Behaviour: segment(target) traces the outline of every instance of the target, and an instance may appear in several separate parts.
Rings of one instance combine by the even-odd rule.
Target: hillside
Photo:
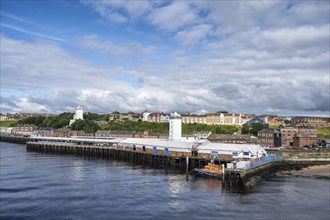
[[[16,125],[18,121],[0,121],[0,127],[12,127],[16,126]]]

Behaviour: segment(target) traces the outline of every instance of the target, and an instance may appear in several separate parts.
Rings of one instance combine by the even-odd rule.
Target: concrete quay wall
[[[0,141],[12,143],[22,144],[26,144],[30,139],[28,137],[14,136],[6,136],[0,135]]]
[[[323,158],[330,158],[330,149],[322,149],[318,151],[312,150],[296,150],[298,151],[290,150],[271,151],[267,152],[273,154],[274,154],[278,156],[282,156],[286,158],[286,159],[295,158]]]
[[[275,172],[282,171],[299,170],[306,167],[314,165],[319,165],[330,164],[330,161],[325,159],[323,160],[307,160],[285,161],[277,161],[266,164],[255,168],[250,170],[239,170],[231,169],[225,170],[225,173],[223,174],[222,183],[223,188],[227,190],[241,192],[248,192],[254,189],[258,185],[262,182],[262,180],[272,176],[277,173]]]

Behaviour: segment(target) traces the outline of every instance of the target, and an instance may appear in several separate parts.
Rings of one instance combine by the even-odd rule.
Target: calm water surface
[[[222,191],[220,180],[206,179],[190,176],[187,180],[185,175],[168,170],[148,168],[114,160],[91,159],[80,157],[27,152],[24,145],[0,142],[1,157],[0,168],[0,219],[277,219],[330,219],[330,181],[289,177],[275,177],[266,181],[252,193],[242,195]]]

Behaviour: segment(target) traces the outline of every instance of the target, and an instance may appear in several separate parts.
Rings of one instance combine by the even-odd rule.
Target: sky
[[[330,9],[328,0],[315,1],[311,0],[289,1],[284,0],[270,1],[229,1],[224,0],[200,1],[158,1],[130,0],[123,1],[83,0],[57,1],[1,0],[1,42],[1,95],[0,112],[60,113],[65,112],[74,112],[76,106],[81,105],[87,112],[107,113],[115,111],[154,112],[158,111],[202,114],[220,111],[246,114],[251,113],[290,116],[301,115],[330,117],[330,54],[329,23]]]

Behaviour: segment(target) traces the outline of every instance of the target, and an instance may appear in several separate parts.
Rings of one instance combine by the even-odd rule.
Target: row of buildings
[[[47,114],[29,113],[0,113],[0,121],[15,121],[22,120],[27,118],[41,116],[45,117],[56,116],[55,114]]]
[[[196,131],[191,134],[183,134],[181,138],[185,140],[195,140],[206,139],[214,143],[248,144],[258,144],[264,147],[279,147],[281,146],[287,148],[299,148],[307,146],[315,146],[319,144],[319,141],[317,135],[317,129],[313,128],[307,128],[285,127],[286,128],[277,129],[265,128],[259,131],[257,137],[246,134],[213,134],[209,131]],[[94,136],[100,138],[144,138],[167,139],[174,138],[168,136],[172,134],[163,134],[155,132],[114,131],[106,130],[99,130],[94,133],[87,133],[83,131],[73,131],[69,129],[56,129],[44,127],[37,128],[35,125],[18,125],[9,131],[12,135],[27,136],[37,136],[60,137],[85,136]]]
[[[330,127],[330,117],[313,117],[309,116],[285,117],[273,115],[260,115],[258,116],[254,114],[241,114],[229,113],[217,112],[219,113],[195,114],[182,114],[181,116],[183,124],[197,124],[220,125],[228,125],[241,126],[247,122],[268,124],[270,126],[274,126],[285,125],[289,121],[291,126],[296,127]],[[169,115],[165,114],[162,112],[157,112],[151,113],[147,112],[139,113],[130,112],[126,113],[114,112],[109,115],[109,120],[122,122],[127,121],[137,121],[160,122],[169,122]]]
[[[317,129],[312,127],[284,127],[286,128],[277,129],[265,128],[259,131],[257,135],[258,143],[259,144],[264,147],[271,147],[275,146],[276,147],[295,148],[315,146],[319,145],[319,140],[317,136]]]
[[[295,127],[283,127],[279,129],[274,129],[268,128],[268,125],[280,124],[285,119],[274,116],[269,116],[255,117],[255,115],[230,114],[222,112],[216,113],[211,113],[203,115],[193,115],[195,114],[181,115],[176,113],[168,115],[161,113],[151,113],[145,112],[141,114],[137,114],[130,112],[126,114],[122,114],[118,112],[115,112],[109,115],[109,121],[130,121],[139,120],[153,122],[169,122],[169,134],[167,135],[151,132],[106,131],[98,131],[95,133],[86,133],[82,131],[72,131],[68,129],[38,128],[34,125],[18,125],[9,132],[14,135],[30,136],[33,135],[37,136],[60,137],[83,136],[88,136],[120,138],[150,138],[176,140],[182,139],[189,140],[194,140],[207,139],[212,142],[242,144],[259,144],[264,147],[294,147],[313,146],[318,144],[317,131],[314,127],[306,127],[311,123],[315,126],[321,127],[324,126],[329,126],[330,118],[312,117],[298,117],[291,119]],[[263,129],[258,132],[257,137],[253,137],[249,135],[239,134],[213,134],[208,131],[197,131],[190,135],[181,135],[181,123],[211,124],[212,125],[231,125],[240,126],[246,123],[260,123],[266,125]],[[78,119],[83,120],[83,110],[81,106],[78,106],[70,123],[71,124]]]
[[[228,125],[241,126],[247,122],[267,124],[270,126],[287,125],[287,122],[290,121],[290,125],[294,127],[330,127],[330,117],[321,117],[299,116],[294,117],[290,118],[280,116],[272,115],[261,115],[257,116],[254,114],[240,114],[221,112],[216,113],[198,114],[181,114],[182,124],[197,124],[220,125]],[[170,116],[169,114],[165,114],[162,112],[158,112],[150,113],[146,111],[142,113],[136,113],[132,112],[122,113],[116,111],[109,114],[109,121],[116,121],[120,122],[131,121],[164,122],[169,122]],[[41,116],[48,117],[57,115],[51,114],[20,113],[13,114],[9,113],[0,113],[0,121],[9,121],[20,120],[31,117]],[[73,120],[69,121],[71,125],[75,119],[83,119],[83,110],[81,106],[78,106],[76,109]]]
[[[209,113],[207,114],[181,114],[182,124],[198,124],[221,125],[231,125],[240,126],[253,119],[257,116],[253,114],[216,113]],[[122,122],[127,121],[137,121],[158,122],[169,122],[170,116],[161,112],[150,113],[148,112],[143,112],[142,114],[136,113],[131,112],[125,113],[114,112],[114,113],[109,114],[109,121],[118,121]],[[261,116],[263,122],[269,124],[273,125],[277,125],[281,124],[284,119],[282,118],[275,119],[274,116]]]

